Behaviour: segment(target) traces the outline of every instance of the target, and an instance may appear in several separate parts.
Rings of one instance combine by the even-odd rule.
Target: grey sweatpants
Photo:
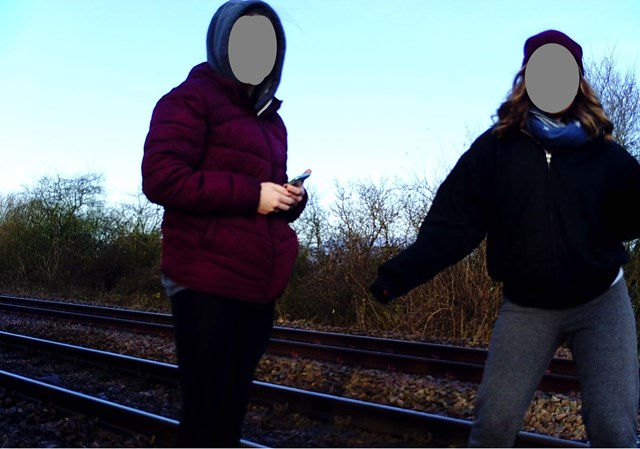
[[[625,281],[621,278],[603,295],[581,306],[558,310],[551,310],[519,306],[505,299],[501,307],[492,335],[488,357],[476,400],[474,421],[469,440],[469,447],[509,447],[513,445],[535,391],[555,351],[566,340],[576,363],[581,384],[582,414],[590,444],[595,447],[635,447],[638,421],[638,363],[635,319]]]

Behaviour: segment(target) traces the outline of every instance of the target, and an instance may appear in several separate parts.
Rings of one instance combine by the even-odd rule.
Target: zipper
[[[547,175],[549,210],[549,216],[551,247],[552,251],[553,269],[556,279],[559,275],[559,271],[555,238],[554,225],[555,217],[553,211],[553,187],[551,177],[551,167],[552,153],[546,148],[532,135],[526,129],[521,129],[522,132],[534,141],[534,143],[544,151],[547,167]]]
[[[271,268],[267,283],[265,290],[265,297],[271,290],[273,280],[276,267],[275,266],[276,253],[275,244],[273,237],[272,220],[266,215],[266,224],[270,241],[271,252],[270,256]],[[270,179],[275,180],[275,163],[277,160],[278,154],[271,144],[268,133],[265,129],[265,125],[262,117],[258,116],[257,118],[258,126],[271,155],[271,159],[270,163],[271,167],[271,174]],[[260,112],[264,112],[264,108],[260,111]]]
[[[538,140],[530,133],[525,129],[521,129],[521,131],[531,139],[544,151],[546,159],[548,170],[550,171],[551,165],[550,167],[552,157],[552,153],[543,146],[539,140]]]
[[[548,169],[548,171],[550,171],[550,167],[552,155],[552,153],[548,151],[548,150],[543,147],[542,147],[545,152]]]
[[[273,101],[273,99],[272,97],[257,113],[257,117],[260,117],[263,112],[266,111]]]

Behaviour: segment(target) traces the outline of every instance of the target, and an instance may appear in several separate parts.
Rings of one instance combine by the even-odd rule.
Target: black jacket
[[[640,203],[640,164],[623,147],[600,137],[580,146],[555,148],[551,153],[525,131],[515,130],[498,139],[489,129],[473,143],[442,184],[422,225],[415,243],[381,266],[371,290],[378,300],[384,302],[401,295],[429,280],[441,270],[465,257],[487,236],[487,264],[490,277],[503,283],[505,296],[517,304],[542,308],[565,308],[584,303],[596,297],[608,289],[629,256],[621,242],[640,237],[640,219],[636,209]]]

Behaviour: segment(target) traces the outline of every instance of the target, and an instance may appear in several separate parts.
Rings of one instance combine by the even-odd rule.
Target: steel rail
[[[118,430],[155,436],[157,440],[168,445],[172,444],[179,424],[176,420],[136,409],[67,389],[5,371],[0,370],[0,387],[6,390],[13,391],[28,399],[47,402],[66,413],[79,413],[89,416],[95,416],[105,425]],[[265,446],[242,438],[241,443],[242,447],[265,448]]]
[[[130,319],[135,315],[121,314],[118,316],[97,314],[96,312],[103,308],[97,309],[90,306],[74,305],[69,307],[69,303],[59,303],[65,305],[62,307],[58,307],[56,302],[49,301],[42,306],[35,302],[24,305],[18,304],[14,302],[6,302],[0,299],[0,309],[13,313],[34,316],[51,318],[75,322],[98,325],[107,328],[137,332],[153,335],[173,335],[173,325],[159,322],[151,322],[138,319]],[[123,318],[123,316],[129,316],[129,318]]]
[[[389,353],[383,352],[313,344],[294,341],[271,339],[268,344],[267,349],[269,353],[285,356],[294,357],[302,356],[316,360],[320,360],[342,365],[344,364],[361,366],[367,368],[401,372],[422,375],[430,375],[435,377],[477,383],[481,381],[484,370],[484,364],[462,362],[453,360]],[[550,391],[561,393],[580,391],[580,384],[578,378],[574,376],[549,373],[545,373],[537,389],[544,391]]]
[[[402,435],[420,436],[423,440],[432,442],[437,445],[450,445],[452,439],[465,445],[470,427],[470,422],[412,410],[378,404],[262,382],[254,380],[252,392],[252,402],[260,404],[283,404],[280,408],[289,408],[317,419],[341,422],[371,431]],[[38,350],[61,354],[78,359],[85,359],[111,367],[136,372],[166,380],[177,381],[177,366],[158,362],[29,337],[4,332],[0,332],[0,343],[14,346],[31,347]],[[523,447],[585,447],[585,443],[524,432],[519,432],[516,445]],[[4,383],[0,377],[0,386]]]
[[[88,304],[83,304],[60,301],[49,300],[21,297],[9,295],[0,295],[0,303],[10,305],[10,304],[17,305],[29,306],[37,308],[47,308],[56,310],[60,310],[90,315],[108,317],[119,318],[125,320],[150,322],[152,323],[172,325],[172,318],[170,314],[136,310],[132,309],[111,307]]]
[[[430,375],[477,383],[481,380],[487,351],[475,348],[465,348],[452,346],[337,333],[275,327],[267,349],[270,353],[287,356],[301,356],[341,364],[357,365],[367,368],[399,371],[413,374]],[[26,314],[51,317],[107,326],[111,328],[125,328],[129,330],[168,334],[173,330],[171,324],[159,324],[161,320],[170,321],[171,315],[152,313],[154,322],[137,321],[112,317],[119,313],[126,314],[127,309],[113,309],[102,307],[82,306],[77,309],[75,304],[46,301],[43,308],[32,306],[41,304],[36,300],[10,297],[8,303],[1,303],[5,309]],[[573,362],[565,359],[553,359],[538,388],[544,391],[566,393],[580,390],[580,385]],[[132,311],[139,320],[146,312]],[[91,310],[89,316],[76,310]],[[25,301],[29,306],[19,305],[20,301]],[[60,303],[64,310],[54,309]],[[103,313],[110,316],[97,315]]]
[[[358,335],[291,328],[275,326],[272,332],[272,339],[304,342],[318,345],[339,347],[420,357],[431,359],[453,360],[473,364],[484,364],[488,353],[485,349],[473,348]],[[82,320],[91,324],[106,325],[112,328],[121,327],[154,334],[160,332],[165,335],[173,333],[171,314],[139,311],[134,310],[32,299],[12,296],[0,295],[0,308],[18,313],[34,315],[46,315],[51,317],[72,320]],[[573,360],[554,358],[546,372],[559,375],[576,376],[576,369]],[[103,319],[84,317],[85,314],[95,317],[112,317],[124,321],[113,321],[107,318]],[[59,313],[60,310],[76,314]],[[20,306],[26,305],[27,309]]]
[[[77,412],[92,416],[97,416],[106,424],[122,430],[131,431],[135,428],[135,432],[151,435],[166,443],[170,443],[177,428],[177,421],[90,396],[5,371],[0,371],[0,387],[40,401],[50,402],[68,412]]]
[[[347,425],[352,425],[374,431],[402,435],[409,435],[420,438],[426,443],[440,447],[455,447],[459,445],[466,446],[471,426],[470,421],[401,408],[303,390],[289,387],[254,381],[253,396],[257,402],[280,403],[283,410],[294,410],[318,419],[330,420]],[[588,447],[587,443],[520,431],[517,436],[515,447]]]
[[[488,353],[486,349],[464,347],[386,338],[320,331],[282,327],[274,327],[271,335],[272,339],[297,341],[320,345],[346,347],[356,349],[397,354],[435,359],[450,360],[475,364],[484,364]],[[573,360],[567,359],[554,358],[551,362],[547,372],[552,374],[576,376],[576,369]]]
[[[92,363],[98,365],[116,368],[120,370],[144,374],[165,381],[177,381],[177,365],[151,360],[84,347],[12,333],[0,331],[0,345],[6,345],[24,348],[62,356],[68,358]]]
[[[399,371],[413,374],[430,375],[472,382],[480,382],[484,368],[483,362],[468,362],[464,360],[482,360],[478,350],[467,351],[455,347],[439,346],[365,337],[353,338],[345,334],[330,334],[326,336],[319,332],[302,332],[294,330],[293,339],[285,328],[278,328],[273,330],[275,335],[285,335],[286,339],[271,338],[267,348],[270,353],[287,356],[301,355],[305,357],[341,364],[359,365],[367,368]],[[119,318],[83,314],[69,311],[10,304],[2,304],[6,310],[77,321],[93,324],[106,325],[111,328],[125,329],[138,331],[142,328],[165,334],[171,333],[172,329],[170,325],[127,320]],[[540,382],[539,389],[564,393],[580,390],[580,383],[575,375],[555,374],[552,368]],[[312,344],[298,341],[304,334],[307,341],[314,339]],[[349,347],[326,345],[329,340]],[[411,354],[422,354],[414,356],[395,352],[399,350],[405,350]],[[375,350],[352,348],[357,345],[359,347],[378,348]],[[452,350],[452,357],[447,351]]]

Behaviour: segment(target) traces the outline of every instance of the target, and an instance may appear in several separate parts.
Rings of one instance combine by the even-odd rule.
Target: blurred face
[[[527,64],[525,71],[525,84],[528,95],[535,106],[544,112],[551,114],[558,114],[568,109],[572,104],[577,94],[580,80],[580,72],[578,64],[570,52],[564,47],[558,44],[546,44],[537,49],[532,55]]]
[[[230,35],[228,48],[230,65],[233,73],[240,82],[254,86],[260,84],[271,72],[275,64],[277,51],[277,41],[274,27],[269,19],[263,16],[258,15],[254,16],[243,16],[238,19],[233,26]]]

